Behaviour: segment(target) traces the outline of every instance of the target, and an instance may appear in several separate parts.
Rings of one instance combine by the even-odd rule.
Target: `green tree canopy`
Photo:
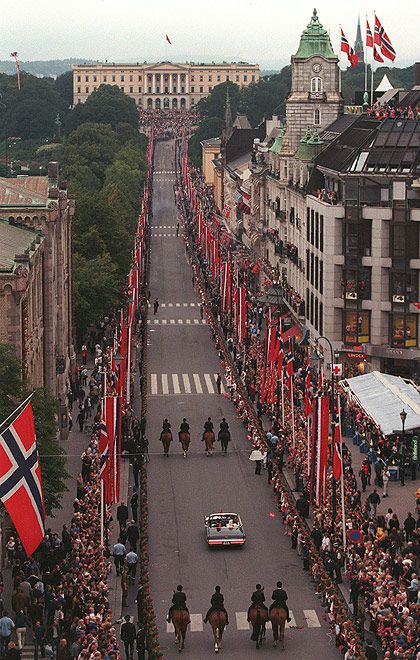
[[[102,85],[88,97],[85,103],[81,104],[77,104],[67,117],[65,127],[67,132],[73,131],[81,125],[90,122],[108,124],[115,129],[118,124],[127,124],[137,129],[138,124],[138,115],[135,101],[124,93],[117,85]]]
[[[64,72],[56,78],[55,83],[55,87],[57,91],[67,106],[68,107],[72,106],[73,100],[73,71],[72,70]]]
[[[202,119],[198,131],[192,135],[189,141],[189,155],[193,163],[197,166],[201,166],[201,141],[214,137],[220,136],[223,129],[224,123],[223,119],[216,117]]]
[[[241,91],[238,85],[230,81],[228,81],[215,86],[209,96],[199,101],[196,108],[203,118],[208,118],[217,117],[224,120],[226,106],[227,92],[229,89],[229,99],[233,118],[235,118],[240,104]]]
[[[117,150],[118,146],[116,135],[110,126],[97,123],[92,123],[88,122],[80,126],[67,136],[65,143],[65,165],[78,167],[87,166],[91,171],[102,183],[104,179],[106,169],[111,163]]]
[[[40,456],[41,470],[45,504],[47,515],[51,515],[53,510],[61,507],[62,494],[67,490],[65,481],[69,476],[65,469],[66,462],[65,453],[58,443],[57,438],[58,427],[57,422],[57,401],[44,389],[40,388],[35,391],[32,399],[38,450]],[[23,388],[21,364],[15,355],[13,347],[0,343],[0,421],[5,420],[30,393]]]

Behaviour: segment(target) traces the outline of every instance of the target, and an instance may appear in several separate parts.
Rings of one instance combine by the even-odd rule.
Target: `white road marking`
[[[210,394],[214,394],[215,391],[212,383],[211,378],[209,374],[204,374],[204,380],[205,380],[208,391]]]
[[[167,324],[167,320],[166,319],[162,319],[161,323],[164,325],[165,324]]]
[[[183,307],[188,307],[188,303],[183,303]]]
[[[289,610],[289,616],[291,620],[292,621],[288,622],[286,620],[286,625],[285,623],[286,628],[295,628],[297,627],[295,619],[292,610]]]
[[[196,390],[198,394],[202,394],[203,390],[202,389],[201,382],[198,374],[193,374],[193,378]]]
[[[191,623],[190,626],[191,632],[194,632],[199,631],[199,632],[203,631],[203,620],[201,612],[200,614],[190,614]]]
[[[182,305],[179,303],[175,303],[176,308],[177,307],[180,307]]]
[[[162,308],[166,307],[166,304],[165,303],[161,303],[160,305]]]
[[[174,394],[180,394],[181,392],[179,384],[179,379],[177,374],[172,374],[172,379]]]
[[[197,319],[194,319],[194,324],[198,324],[201,322]]]
[[[170,324],[175,324],[175,320],[173,319],[171,319],[170,322]]]
[[[315,610],[311,609],[309,610],[305,610],[304,608],[303,613],[304,617],[306,621],[308,628],[317,628],[321,627],[321,624],[319,620]]]
[[[192,307],[195,307],[196,303],[192,302],[194,303],[190,303],[191,308]]]
[[[186,394],[191,394],[191,386],[188,374],[183,373],[182,376],[184,385],[184,389]]]
[[[191,320],[189,319],[188,319],[184,322],[187,324],[191,324]]]
[[[151,320],[149,319],[147,319],[147,324],[150,325],[151,324]]]
[[[168,382],[168,377],[166,373],[161,375],[162,388],[162,392],[165,396],[166,395],[169,393]]]
[[[154,324],[159,324],[159,320],[158,319],[154,319]]]
[[[173,303],[168,303],[168,307],[173,307]]]
[[[153,395],[157,394],[157,374],[153,373],[151,375],[151,394]]]
[[[250,626],[248,621],[247,620],[247,612],[235,612],[237,628],[239,630],[249,630]]]
[[[178,319],[178,324],[183,324],[183,319]]]

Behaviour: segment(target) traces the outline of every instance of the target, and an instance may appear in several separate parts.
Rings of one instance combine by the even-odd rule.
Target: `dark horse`
[[[251,636],[251,640],[256,642],[256,649],[259,649],[265,636],[265,627],[268,619],[267,610],[259,606],[254,606],[250,610],[250,619],[253,630],[253,632]]]
[[[285,609],[281,607],[273,607],[270,612],[269,617],[272,625],[273,637],[273,647],[276,647],[279,640],[282,644],[282,648],[284,649],[284,642],[285,628],[287,617],[287,613]]]
[[[170,444],[171,443],[173,438],[172,435],[171,431],[162,431],[160,437],[160,439],[163,445],[164,452],[164,456],[168,457],[169,450]]]
[[[183,457],[186,458],[190,443],[190,433],[185,431],[179,431],[178,435],[179,437],[179,441],[181,444],[183,452]]]
[[[219,431],[218,435],[218,439],[221,443],[221,447],[223,455],[224,454],[228,453],[227,452],[228,445],[231,439],[230,432],[228,431]]]

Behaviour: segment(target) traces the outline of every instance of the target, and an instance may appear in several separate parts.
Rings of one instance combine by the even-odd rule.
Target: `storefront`
[[[348,378],[368,373],[370,369],[369,356],[363,351],[363,347],[360,345],[354,345],[352,346],[344,346],[338,353],[338,360],[343,364],[343,377]]]

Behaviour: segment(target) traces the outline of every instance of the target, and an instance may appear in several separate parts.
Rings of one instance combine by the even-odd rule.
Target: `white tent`
[[[405,429],[410,430],[420,428],[420,393],[412,382],[399,377],[375,371],[367,374],[350,378],[345,381],[350,389],[353,396],[364,410],[375,422],[379,427],[384,435],[389,435],[394,432],[398,432],[402,429],[400,414],[403,408],[407,413]]]
[[[393,85],[390,82],[386,74],[385,73],[381,81],[377,87],[375,91],[378,92],[386,92],[389,90],[393,89]]]

